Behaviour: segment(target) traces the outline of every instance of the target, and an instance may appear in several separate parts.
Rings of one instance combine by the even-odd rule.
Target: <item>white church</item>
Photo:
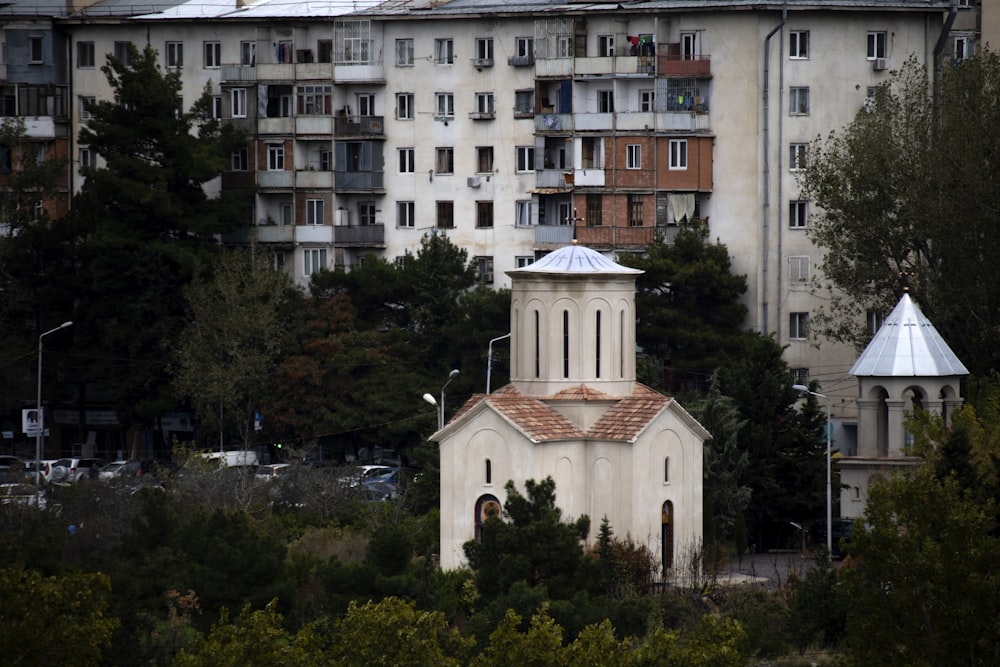
[[[447,571],[465,565],[463,543],[476,538],[483,519],[506,502],[504,486],[510,479],[523,494],[525,480],[552,477],[556,484],[556,501],[566,520],[588,514],[592,522],[588,543],[593,544],[602,519],[607,517],[615,534],[645,545],[658,557],[667,576],[680,554],[701,542],[703,514],[703,446],[710,434],[674,400],[636,382],[635,279],[641,271],[620,265],[585,247],[570,245],[553,252],[533,264],[506,272],[512,282],[510,384],[491,393],[473,395],[448,423],[431,438],[440,444],[441,504],[440,566]]]

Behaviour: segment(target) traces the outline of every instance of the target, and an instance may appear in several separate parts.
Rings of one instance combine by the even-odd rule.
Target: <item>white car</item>
[[[66,458],[55,461],[52,465],[52,470],[49,480],[55,483],[74,483],[90,479],[97,479],[101,468],[105,466],[105,460],[97,458]]]
[[[258,479],[269,481],[273,481],[278,477],[287,474],[291,471],[292,465],[285,463],[278,463],[274,464],[263,465],[257,468],[256,475]]]
[[[5,483],[0,485],[0,504],[5,505],[15,505],[42,508],[46,505],[45,493],[41,490],[29,484],[19,483]]]

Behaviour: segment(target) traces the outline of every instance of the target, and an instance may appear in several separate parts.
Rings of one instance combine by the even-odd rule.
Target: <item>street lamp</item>
[[[66,321],[57,327],[40,334],[38,340],[38,359],[37,382],[36,406],[38,421],[37,420],[35,465],[36,469],[36,487],[40,485],[42,446],[42,441],[45,425],[45,421],[42,406],[42,394],[43,342],[44,337],[57,331],[74,325],[72,321]]]
[[[832,515],[831,490],[831,399],[826,395],[812,391],[804,385],[796,384],[792,388],[797,391],[815,396],[826,400],[826,423],[825,428],[826,450],[826,542],[828,554],[832,554]]]
[[[486,394],[490,394],[492,364],[492,355],[493,343],[511,337],[511,333],[509,333],[490,340],[488,348],[488,362],[487,373]]]
[[[441,389],[440,403],[429,393],[423,394],[423,399],[430,404],[438,406],[438,430],[443,429],[444,423],[445,395],[445,389],[448,385],[459,373],[459,369],[454,369],[450,371],[448,379]]]

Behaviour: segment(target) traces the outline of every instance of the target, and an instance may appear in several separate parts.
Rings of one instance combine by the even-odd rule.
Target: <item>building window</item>
[[[804,169],[807,164],[808,144],[802,143],[795,143],[790,144],[789,157],[789,170],[796,171]]]
[[[684,139],[675,139],[669,141],[668,149],[669,155],[668,168],[671,170],[686,170],[688,167],[688,142]]]
[[[474,258],[476,273],[476,281],[480,283],[489,284],[494,282],[494,261],[492,256],[479,256]]]
[[[556,36],[556,58],[569,58],[574,56],[574,40],[573,35],[567,34],[561,34]]]
[[[398,149],[398,159],[399,173],[414,173],[415,167],[414,168],[415,149],[411,147],[407,147]]]
[[[375,94],[365,93],[360,93],[356,95],[356,102],[359,116],[366,117],[375,116]]]
[[[792,59],[807,59],[809,56],[809,31],[796,31],[792,30],[789,35],[789,57]]]
[[[304,261],[304,275],[308,277],[317,272],[325,270],[327,265],[327,254],[326,249],[317,248],[319,249],[304,249],[303,253]]]
[[[531,115],[534,111],[534,90],[519,90],[515,92],[515,104],[514,111],[515,115]]]
[[[341,64],[350,64],[359,65],[370,64],[371,48],[370,20],[343,20],[335,21],[334,32],[336,40],[335,51],[335,62]]]
[[[655,90],[641,90],[639,93],[639,106],[640,112],[653,112],[655,108]]]
[[[127,41],[116,41],[114,44],[113,53],[115,58],[119,60],[124,66],[129,67],[132,65],[131,56],[131,51],[132,43]]]
[[[183,42],[166,42],[166,67],[169,69],[181,69],[183,62]]]
[[[628,211],[628,225],[631,227],[638,227],[643,226],[643,219],[644,199],[642,195],[630,194],[627,201]]]
[[[808,385],[809,381],[809,372],[807,368],[790,368],[791,380],[791,384]]]
[[[670,461],[669,457],[664,457],[663,476],[663,480],[665,484],[670,483],[670,467],[669,465]]]
[[[231,98],[232,118],[243,118],[247,117],[247,92],[245,88],[235,88],[231,90]]]
[[[588,227],[602,226],[603,222],[603,202],[602,195],[593,193],[586,194],[586,223]]]
[[[797,229],[806,228],[808,219],[808,201],[795,200],[789,202],[789,227]]]
[[[452,39],[446,38],[434,39],[434,60],[435,64],[453,64],[454,60],[454,44]]]
[[[221,43],[217,41],[204,42],[204,68],[211,69],[219,68],[221,65]]]
[[[92,119],[92,110],[93,106],[96,102],[96,98],[93,96],[79,96],[79,116],[81,121],[86,121]]]
[[[222,119],[222,95],[211,95],[210,106],[208,112],[208,118],[213,119]]]
[[[975,52],[975,42],[974,37],[968,36],[957,36],[954,41],[954,57],[957,63],[973,56]]]
[[[279,204],[279,224],[283,226],[288,226],[293,225],[294,221],[293,210],[294,210],[292,202],[284,202]]]
[[[414,93],[396,93],[396,118],[400,120],[414,120]]]
[[[483,93],[476,93],[476,111],[480,114],[489,114],[491,115],[495,113],[494,104],[494,94],[491,92],[487,92]]]
[[[231,152],[231,171],[248,171],[249,167],[249,153],[248,148],[244,147]]]
[[[79,167],[82,169],[96,167],[96,155],[90,148],[79,148]]]
[[[29,37],[29,58],[31,64],[39,64],[43,62],[43,38],[40,36]]]
[[[609,57],[614,56],[614,36],[605,34],[606,35],[598,35],[598,57]]]
[[[626,144],[626,169],[633,170],[641,169],[642,165],[641,150],[641,145],[637,144]]]
[[[329,115],[332,110],[332,86],[326,85],[300,85],[297,90],[297,96],[298,114],[303,115]]]
[[[867,60],[883,59],[887,57],[887,33],[884,31],[871,31],[867,33]]]
[[[534,49],[534,37],[518,37],[515,39],[514,52],[514,57],[521,59],[531,59],[535,56]]]
[[[884,323],[885,319],[885,315],[879,311],[871,310],[866,311],[866,323],[868,335],[874,336]]]
[[[267,148],[268,162],[268,170],[284,170],[285,166],[284,162],[285,156],[285,149],[284,144],[268,144]]]
[[[396,39],[395,44],[395,64],[398,66],[412,66],[414,63],[414,40],[411,38]]]
[[[241,41],[240,46],[240,65],[251,66],[255,65],[255,42],[251,41]]]
[[[321,199],[306,199],[306,225],[325,225],[325,201]]]
[[[475,57],[477,66],[484,66],[492,64],[494,57],[494,44],[492,38],[477,38],[475,41]]]
[[[435,113],[438,118],[450,118],[454,116],[454,97],[453,93],[435,93]]]
[[[451,201],[436,201],[436,226],[440,229],[450,229],[454,228],[454,203]]]
[[[333,49],[333,44],[332,40],[317,40],[317,63],[332,63]]]
[[[377,209],[374,201],[364,201],[358,203],[359,221],[360,226],[372,226],[376,224],[376,217]]]
[[[454,149],[451,147],[440,147],[436,149],[435,170],[437,174],[454,174]]]
[[[699,41],[697,32],[680,32],[681,52],[681,58],[684,60],[694,60],[699,58],[700,54]]]
[[[804,312],[791,312],[789,315],[789,338],[793,340],[805,340],[808,335],[808,313]]]
[[[494,150],[492,146],[482,146],[476,148],[477,173],[493,173],[494,155]]]
[[[612,113],[615,111],[614,104],[614,95],[613,90],[600,90],[598,93],[598,113]]]
[[[534,263],[534,256],[515,256],[515,268],[523,268],[528,266]]]
[[[77,68],[84,69],[90,69],[95,67],[95,47],[93,42],[78,42],[76,51],[77,55]]]
[[[519,173],[525,173],[534,171],[534,152],[535,150],[533,146],[516,146],[516,163],[515,170]]]
[[[284,270],[286,261],[284,252],[277,251],[269,253],[270,263],[273,270]]]
[[[805,115],[809,113],[809,87],[791,87],[789,97],[789,113],[792,115]]]
[[[518,226],[528,226],[533,224],[533,205],[531,200],[520,200],[515,202],[515,224]]]
[[[492,201],[476,201],[476,208],[477,213],[476,222],[476,228],[492,228],[494,225],[494,207]]]
[[[795,284],[808,283],[810,276],[810,256],[789,256],[789,279],[790,283]]]
[[[396,206],[397,218],[397,227],[402,228],[415,228],[415,202],[411,201],[399,201]]]

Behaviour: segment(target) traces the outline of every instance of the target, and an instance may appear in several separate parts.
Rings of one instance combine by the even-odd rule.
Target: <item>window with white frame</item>
[[[252,66],[255,65],[255,41],[241,41],[240,46],[240,64]]]
[[[306,225],[325,225],[325,201],[322,199],[306,199]]]
[[[639,144],[626,144],[626,169],[633,170],[637,170],[642,168],[642,146]]]
[[[268,170],[285,170],[285,147],[283,143],[279,143],[275,144],[267,144]]]
[[[808,283],[810,279],[810,256],[789,256],[788,260],[789,272],[789,279],[790,283],[795,284]]]
[[[673,170],[684,170],[688,168],[688,143],[686,139],[671,139],[668,145],[668,169]]]
[[[494,261],[492,256],[478,256],[473,258],[476,272],[476,281],[480,283],[492,283],[494,280]]]
[[[404,147],[398,149],[398,163],[399,173],[414,173],[415,169],[414,161],[415,159],[415,149],[412,147]]]
[[[487,114],[491,115],[495,113],[494,104],[494,94],[491,92],[484,92],[480,93],[476,93],[476,111],[480,114]]]
[[[514,47],[514,55],[516,58],[529,59],[534,57],[534,37],[516,37]]]
[[[796,171],[804,169],[807,164],[808,148],[808,144],[804,143],[791,143],[789,149],[789,171]]]
[[[974,37],[967,35],[957,36],[954,41],[954,57],[956,61],[961,61],[973,56],[975,52],[975,42]]]
[[[374,201],[363,201],[358,203],[359,225],[364,226],[372,226],[376,224],[377,209]]]
[[[494,148],[491,146],[481,146],[476,148],[476,173],[492,173],[494,168]]]
[[[528,226],[534,224],[533,213],[533,202],[530,200],[519,200],[515,202],[515,224],[518,226]]]
[[[793,340],[805,340],[808,336],[808,312],[789,312],[789,338]]]
[[[454,117],[454,93],[435,93],[435,113],[437,117],[446,118]]]
[[[96,167],[96,154],[89,148],[83,147],[79,149],[79,167],[82,169]]]
[[[166,67],[169,69],[181,69],[183,62],[183,42],[166,42]]]
[[[305,276],[310,276],[315,273],[327,269],[327,253],[326,249],[320,248],[307,248],[303,250],[304,270],[303,272]]]
[[[437,174],[454,174],[454,147],[437,147],[436,151],[435,170]]]
[[[639,108],[640,112],[653,112],[655,109],[655,90],[639,90]]]
[[[517,146],[515,150],[515,171],[519,173],[534,172],[535,165],[534,161],[535,151],[534,146]]]
[[[335,21],[334,29],[335,41],[334,58],[336,63],[348,65],[360,65],[371,64],[371,20],[363,19],[357,20],[349,19]]]
[[[681,54],[682,60],[694,60],[700,58],[700,46],[698,32],[680,32]]]
[[[356,101],[358,113],[359,116],[373,116],[376,114],[375,109],[375,94],[367,93],[360,93],[356,95]]]
[[[402,228],[415,228],[415,202],[411,201],[398,201],[396,206],[397,218],[397,227]]]
[[[809,31],[805,30],[792,30],[789,34],[789,57],[792,59],[805,59],[809,58]]]
[[[613,90],[598,90],[598,107],[597,111],[600,113],[612,113],[615,111],[614,102],[614,94]]]
[[[789,114],[794,115],[805,115],[809,114],[809,87],[791,87],[789,93]]]
[[[221,67],[221,43],[217,41],[206,41],[203,45],[203,67],[207,69],[215,69]]]
[[[434,40],[434,60],[435,64],[453,64],[454,60],[454,43],[452,39],[448,38],[439,38]]]
[[[534,263],[534,257],[529,255],[530,256],[515,256],[515,268],[523,268],[528,266]]]
[[[476,201],[476,228],[492,228],[494,225],[494,204],[492,200]]]
[[[493,38],[476,38],[475,43],[475,54],[476,63],[481,66],[492,62],[494,58],[494,45]]]
[[[454,201],[436,201],[436,227],[440,229],[450,229],[454,228]]]
[[[96,101],[96,97],[92,96],[79,96],[79,117],[81,121],[87,121],[92,118],[92,114],[91,110]]]
[[[395,62],[396,66],[412,66],[414,63],[414,40],[411,38],[395,39]]]
[[[77,59],[76,66],[80,69],[91,69],[95,67],[95,49],[94,42],[90,41],[77,42],[77,50],[76,48]]]
[[[566,58],[573,57],[575,53],[574,42],[573,35],[567,34],[561,34],[556,36],[556,58]]]
[[[614,36],[609,34],[597,35],[598,43],[598,57],[609,57],[614,56]]]
[[[247,90],[244,88],[235,88],[230,91],[231,95],[231,102],[232,118],[243,118],[247,117]]]
[[[333,152],[327,149],[321,149],[319,152],[319,171],[327,172],[328,171],[333,171]]]
[[[248,171],[249,167],[249,151],[247,147],[243,147],[233,151],[231,155],[231,163],[230,167],[232,171]]]
[[[212,95],[210,101],[210,106],[208,112],[208,117],[211,119],[222,119],[222,95]]]
[[[795,229],[802,229],[807,227],[808,219],[808,202],[801,200],[794,200],[789,202],[789,227]]]
[[[297,111],[299,115],[329,115],[332,110],[332,86],[328,85],[301,85],[297,87]]]
[[[31,64],[38,64],[42,63],[44,59],[43,42],[43,38],[40,36],[30,36],[28,40],[29,42],[29,59]]]
[[[867,60],[883,59],[887,57],[887,33],[884,31],[869,31],[867,34]]]
[[[414,93],[396,93],[396,119],[403,120],[414,120]]]

